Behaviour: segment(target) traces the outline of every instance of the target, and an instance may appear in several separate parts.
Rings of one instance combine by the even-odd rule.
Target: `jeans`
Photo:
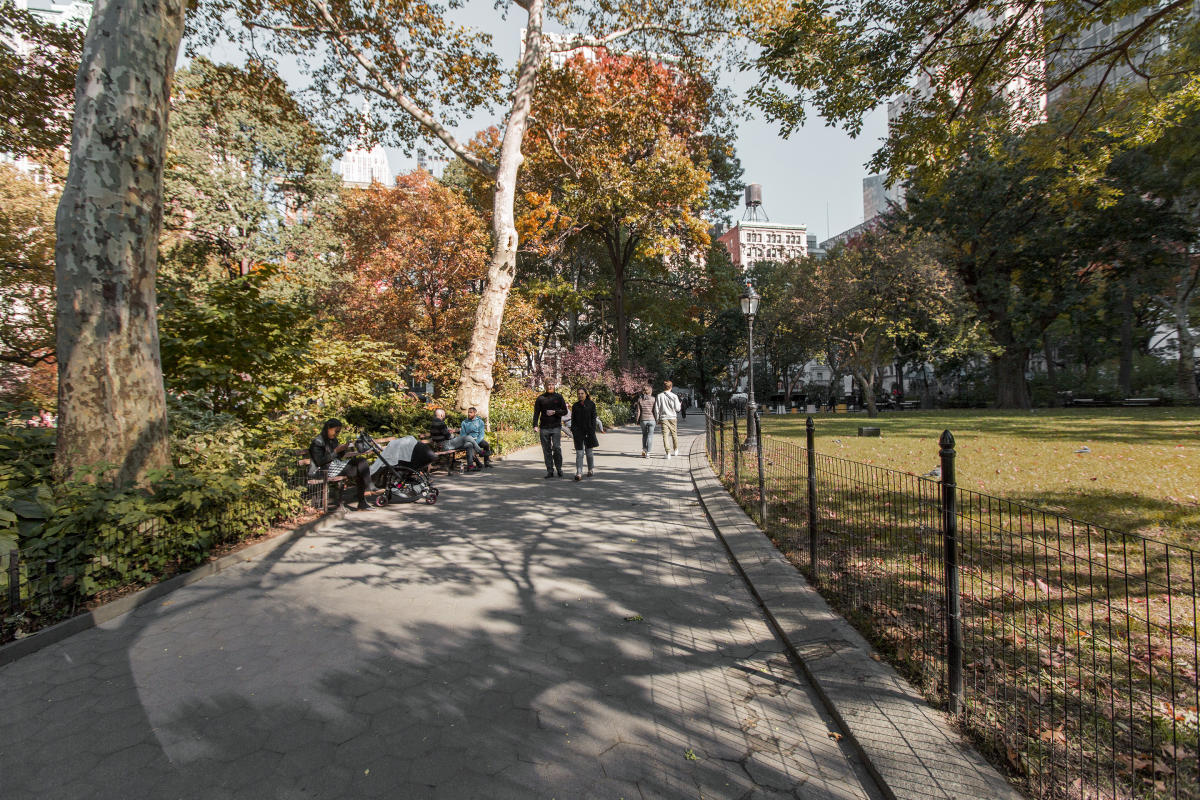
[[[561,446],[561,427],[549,428],[540,428],[539,436],[547,472],[552,473],[556,470],[561,473],[563,460]]]
[[[586,454],[586,462],[589,473],[593,471],[594,467],[594,459],[593,457],[594,449],[590,447],[577,449],[575,452],[576,460],[576,474],[582,474],[585,457]]]
[[[651,452],[655,422],[647,420],[641,423],[642,429],[642,450],[647,453]]]
[[[660,422],[664,446],[668,455],[678,449],[677,419],[662,419]]]
[[[473,439],[464,436],[460,434],[447,441],[445,445],[445,450],[455,450],[465,448],[467,452],[467,458],[468,466],[474,466],[479,450],[479,446]]]

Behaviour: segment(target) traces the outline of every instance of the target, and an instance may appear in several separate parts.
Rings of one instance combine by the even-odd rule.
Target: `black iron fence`
[[[211,553],[265,531],[279,521],[280,502],[277,497],[258,497],[238,492],[225,503],[207,503],[186,516],[155,517],[128,524],[103,519],[71,536],[29,536],[22,539],[19,547],[0,553],[0,644],[67,618],[85,609],[89,603],[119,594],[130,586],[147,584],[202,563]],[[277,489],[319,510],[327,487],[322,483],[309,483],[306,468],[293,458],[279,467]]]
[[[745,419],[716,407],[707,413],[706,444],[711,464],[731,493],[823,594],[935,703],[952,713],[985,751],[1020,777],[1032,796],[1090,800],[1200,797],[1198,598],[1200,553],[1186,547],[1108,529],[955,486],[953,437],[946,431],[940,442],[941,473],[919,476],[814,452],[812,418],[805,443],[759,435],[757,448],[745,449]]]

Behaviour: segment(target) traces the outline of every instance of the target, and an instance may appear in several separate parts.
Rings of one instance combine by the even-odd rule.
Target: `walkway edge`
[[[344,509],[317,518],[279,535],[250,545],[238,551],[215,559],[191,571],[160,582],[12,642],[0,647],[0,667],[130,612],[178,589],[224,571],[235,565],[259,558],[286,544],[340,520],[346,513]]]
[[[981,798],[1020,800],[1023,796],[954,729],[944,715],[929,705],[896,671],[877,656],[867,641],[827,604],[729,495],[706,461],[703,435],[694,438],[690,452],[690,473],[699,498],[713,528],[791,655],[798,661],[826,707],[857,750],[882,791],[890,800],[974,800]]]

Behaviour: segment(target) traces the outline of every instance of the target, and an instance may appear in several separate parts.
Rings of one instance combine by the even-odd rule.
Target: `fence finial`
[[[943,451],[953,451],[955,447],[955,439],[950,430],[945,429],[941,435],[939,441],[940,446]]]

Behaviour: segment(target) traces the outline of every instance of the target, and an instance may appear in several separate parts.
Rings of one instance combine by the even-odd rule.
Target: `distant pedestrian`
[[[545,478],[562,477],[561,429],[563,420],[568,412],[568,407],[563,397],[555,391],[556,385],[552,380],[545,384],[545,391],[536,399],[534,408],[533,427],[538,432],[547,472]]]
[[[681,400],[672,391],[673,385],[672,381],[665,381],[664,390],[655,399],[653,415],[661,427],[666,456],[668,460],[674,456],[678,456],[677,418],[681,408]]]
[[[580,387],[577,391],[577,401],[571,407],[571,429],[576,455],[576,472],[574,480],[579,482],[582,478],[584,461],[586,456],[587,476],[592,478],[594,470],[594,461],[593,450],[599,446],[597,434],[604,432],[603,422],[599,419],[595,404],[586,389]]]
[[[643,392],[637,399],[635,403],[635,421],[641,425],[642,433],[642,457],[647,459],[652,448],[653,435],[656,422],[654,413],[655,405],[652,385],[647,383],[643,388]]]

